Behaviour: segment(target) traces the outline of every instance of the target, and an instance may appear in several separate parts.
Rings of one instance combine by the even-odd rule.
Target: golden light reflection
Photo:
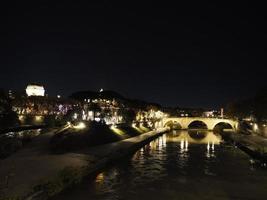
[[[180,148],[183,149],[184,149],[184,140],[182,139],[180,143]]]
[[[104,179],[104,173],[99,173],[101,174],[98,174],[95,180],[95,182],[99,184],[99,183],[103,183]]]
[[[207,145],[207,150],[206,157],[209,158],[214,158],[215,156],[215,146],[214,142],[210,143],[209,141]]]
[[[152,141],[151,143],[150,141],[151,150],[153,151],[157,150],[157,142],[156,141]]]
[[[140,150],[136,152],[132,158],[132,160],[135,160],[140,159],[141,155],[141,151]]]
[[[187,139],[182,139],[180,142],[180,146],[181,152],[187,152],[188,150],[189,143]]]
[[[23,115],[19,115],[19,119],[21,122],[25,121],[25,116]]]
[[[120,136],[122,136],[126,134],[124,131],[114,126],[111,126],[111,130],[116,134]]]
[[[159,148],[157,149],[162,150],[165,146],[166,148],[166,144],[167,138],[166,140],[167,137],[165,133],[163,136],[162,134],[162,136],[158,138],[158,146]]]
[[[42,116],[35,116],[35,120],[38,122],[42,121]]]
[[[222,142],[221,136],[218,136],[216,135],[212,132],[208,132],[208,131],[204,133],[203,132],[204,136],[203,138],[198,138],[197,136],[198,136],[196,132],[196,137],[197,138],[194,138],[194,134],[189,135],[187,131],[182,131],[174,135],[167,135],[166,140],[167,138],[167,141],[175,142],[179,142],[183,141],[184,145],[184,147],[190,143],[195,144],[208,144],[208,143],[216,145],[220,144],[221,140]]]
[[[188,151],[188,144],[189,144],[187,139],[185,142],[185,151]]]
[[[74,126],[73,127],[73,128],[78,129],[85,129],[86,127],[85,123],[84,122],[80,122],[78,125]]]
[[[143,133],[143,131],[139,128],[137,126],[133,125],[132,127],[140,133]]]
[[[141,125],[140,128],[143,132],[148,132],[151,131],[147,128]]]

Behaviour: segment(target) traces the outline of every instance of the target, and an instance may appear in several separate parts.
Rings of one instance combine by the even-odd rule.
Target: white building
[[[45,90],[43,86],[34,84],[30,84],[32,85],[28,85],[26,89],[26,92],[27,96],[44,96],[45,94]]]

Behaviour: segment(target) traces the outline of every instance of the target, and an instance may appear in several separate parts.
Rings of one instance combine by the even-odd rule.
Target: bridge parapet
[[[216,127],[215,126],[221,123],[227,124],[231,126],[233,130],[237,130],[238,126],[238,122],[234,120],[230,119],[214,118],[196,117],[173,117],[169,118],[164,118],[162,121],[161,125],[164,127],[169,123],[173,123],[178,124],[181,128],[182,129],[188,129],[190,124],[197,121],[204,123],[207,127],[208,130],[212,130]]]

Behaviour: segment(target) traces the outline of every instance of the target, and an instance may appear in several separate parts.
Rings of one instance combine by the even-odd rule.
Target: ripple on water
[[[255,168],[251,169],[248,156],[237,149],[217,143],[214,143],[221,139],[211,133],[207,133],[207,137],[198,138],[193,140],[185,131],[178,134],[177,132],[168,134],[164,137],[158,138],[138,151],[130,158],[118,163],[97,176],[94,182],[90,181],[86,183],[86,187],[82,186],[57,196],[55,200],[70,200],[74,199],[81,200],[86,199],[117,200],[121,199],[134,200],[151,199],[155,200],[172,199],[253,199],[266,199],[267,193],[267,171]]]

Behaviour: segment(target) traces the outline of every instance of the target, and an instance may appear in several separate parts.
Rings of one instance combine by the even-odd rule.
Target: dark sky
[[[240,4],[228,4],[196,2],[173,4],[152,2],[147,4],[134,1],[124,1],[124,3],[112,3],[105,1],[89,4],[90,1],[67,1],[51,4],[41,1],[25,5],[25,1],[15,1],[10,5],[2,6],[1,28],[0,63],[1,68],[0,79],[0,88],[23,90],[29,82],[36,82],[44,85],[49,95],[59,94],[66,96],[77,90],[98,90],[102,88],[117,91],[128,97],[137,98],[160,103],[164,105],[196,107],[219,107],[232,100],[252,95],[255,91],[266,84],[267,71],[266,66],[266,32],[265,7],[244,1]]]

